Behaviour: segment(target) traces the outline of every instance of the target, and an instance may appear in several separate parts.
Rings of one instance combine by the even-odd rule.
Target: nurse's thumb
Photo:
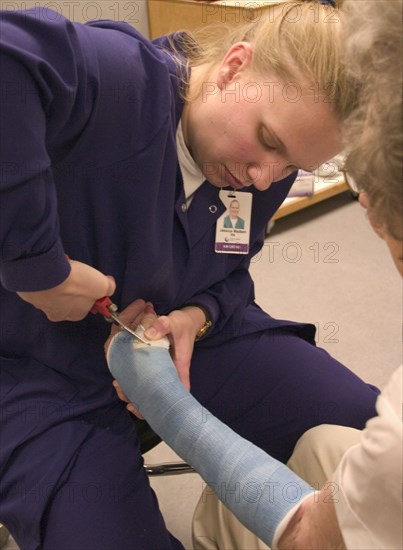
[[[106,275],[107,281],[107,290],[105,294],[106,296],[110,296],[113,295],[116,289],[116,283],[114,277],[110,275]]]

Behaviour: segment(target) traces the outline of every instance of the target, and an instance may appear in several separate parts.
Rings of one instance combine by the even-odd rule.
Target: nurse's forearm
[[[151,347],[135,349],[130,335],[121,333],[111,343],[108,353],[108,363],[112,373],[129,399],[133,402],[154,430],[185,460],[195,468],[220,498],[250,530],[271,546],[277,527],[287,514],[291,515],[301,500],[314,490],[281,463],[274,459],[252,444],[242,438],[213,416],[195,400],[178,381],[176,370],[166,349]]]

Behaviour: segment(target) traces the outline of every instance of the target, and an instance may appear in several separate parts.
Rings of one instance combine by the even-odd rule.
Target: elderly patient
[[[232,510],[242,523],[272,548],[307,549],[400,549],[402,544],[401,516],[402,446],[401,416],[402,367],[395,371],[377,402],[378,416],[368,421],[358,444],[348,450],[330,481],[339,485],[338,502],[329,502],[329,486],[325,486],[319,493],[284,465],[239,436],[213,416],[196,401],[180,383],[168,350],[168,340],[155,341],[149,346],[139,343],[128,334],[118,333],[107,344],[108,364],[121,389],[158,434],[184,459],[194,466],[222,501]],[[399,271],[403,275],[402,244],[402,120],[401,26],[402,1],[381,0],[355,3],[347,0],[344,7],[350,22],[347,44],[347,54],[362,85],[360,106],[345,128],[346,142],[349,146],[348,169],[360,191],[360,200],[376,233],[384,240]],[[143,326],[148,326],[155,317],[152,306],[137,301],[124,312],[124,319],[135,324],[140,315]],[[256,498],[242,498],[246,490],[252,491]]]

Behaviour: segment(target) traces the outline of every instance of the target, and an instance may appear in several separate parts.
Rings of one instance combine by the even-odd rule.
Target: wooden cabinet
[[[198,27],[212,23],[224,23],[235,24],[251,22],[260,17],[262,11],[266,10],[268,6],[280,3],[279,0],[266,0],[262,1],[240,0],[219,0],[213,3],[190,0],[148,0],[148,9],[150,37],[153,38],[179,30],[185,29],[192,30]]]

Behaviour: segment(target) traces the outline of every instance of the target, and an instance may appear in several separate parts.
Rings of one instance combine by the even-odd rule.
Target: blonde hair
[[[391,236],[401,240],[403,236],[402,226],[403,204],[402,182],[403,136],[402,121],[402,0],[382,0],[359,2],[352,0],[345,0],[343,7],[348,23],[346,30],[346,55],[350,70],[362,84],[359,106],[345,124],[344,139],[349,152],[347,163],[347,171],[352,175],[361,191],[365,191],[369,198],[371,219],[385,228]]]
[[[232,45],[238,42],[247,41],[253,45],[253,53],[251,71],[260,76],[274,75],[284,81],[302,82],[312,87],[312,94],[317,94],[318,101],[327,101],[337,115],[343,120],[347,117],[355,105],[356,92],[355,81],[347,76],[342,60],[342,14],[330,5],[323,5],[316,2],[299,0],[292,2],[282,2],[260,11],[260,16],[251,22],[239,25],[227,25],[222,23],[205,27],[191,33],[186,33],[183,44],[185,54],[191,67],[201,67],[197,94],[201,94],[201,83],[207,82],[214,68],[223,58]],[[198,95],[189,96],[185,98],[192,102]]]

